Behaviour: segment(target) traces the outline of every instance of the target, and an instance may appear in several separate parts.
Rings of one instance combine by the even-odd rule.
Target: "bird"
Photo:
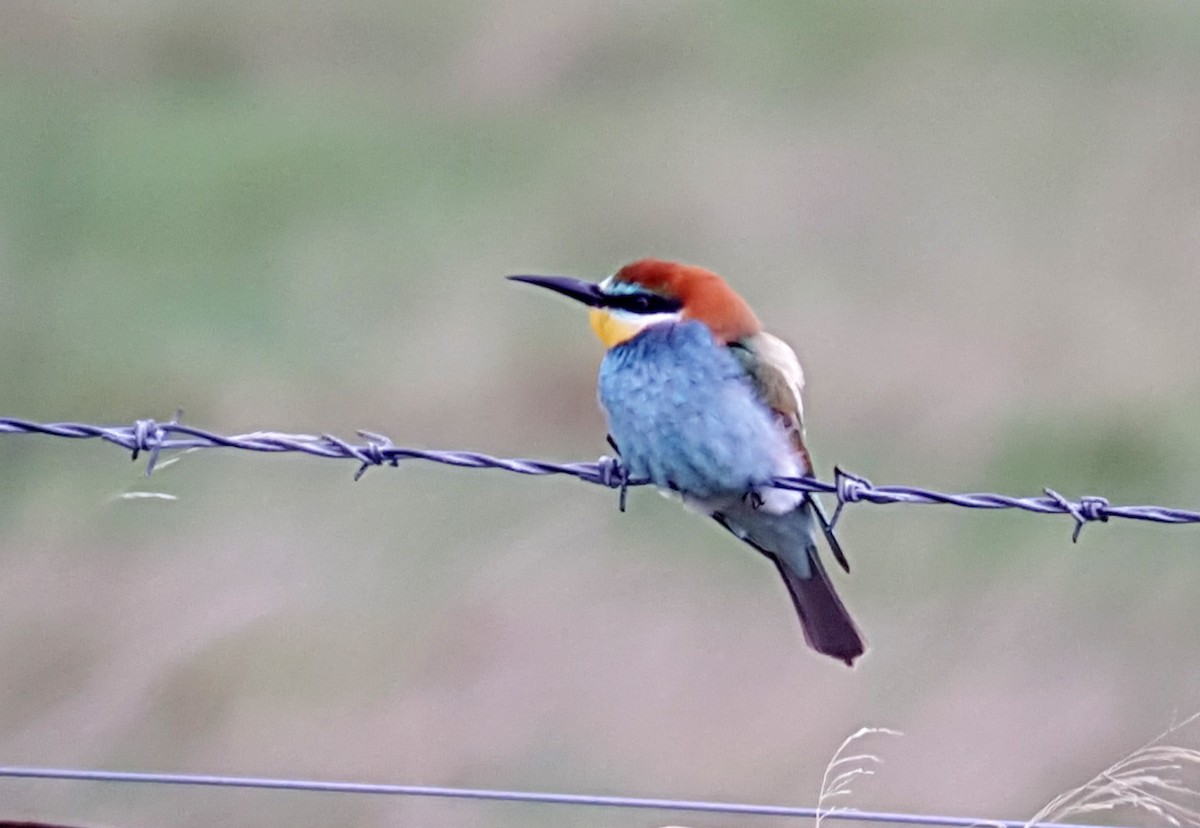
[[[824,534],[836,560],[848,572],[846,558],[814,496],[771,486],[773,478],[810,475],[814,468],[805,440],[802,400],[804,373],[795,352],[781,339],[765,331],[754,311],[719,275],[703,267],[648,257],[626,265],[598,283],[561,275],[511,275],[509,279],[548,289],[588,306],[591,329],[606,348],[598,373],[598,398],[607,420],[609,440],[629,477],[644,479],[720,525],[773,563],[785,583],[809,647],[850,665],[866,651],[864,638],[838,595],[818,553],[818,531]]]

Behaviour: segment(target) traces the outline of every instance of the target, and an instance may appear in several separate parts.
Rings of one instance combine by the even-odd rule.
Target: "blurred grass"
[[[1041,490],[1195,507],[1197,353],[1200,15],[1184,3],[542,5],[253,3],[240,5],[13,3],[0,8],[0,394],[5,415],[118,422],[185,409],[187,420],[219,430],[383,431],[402,443],[567,459],[605,452],[592,383],[598,353],[574,309],[502,283],[506,272],[560,272],[599,277],[638,255],[679,256],[723,271],[773,328],[798,345],[810,376],[809,417],[816,456],[885,482],[1028,494]],[[887,725],[908,733],[859,807],[1013,815],[1035,807],[1196,705],[1194,535],[1187,527],[1090,526],[1072,548],[1069,520],[942,509],[856,507],[842,527],[855,572],[838,582],[874,648],[853,674],[808,655],[769,568],[716,531],[645,491],[619,516],[611,494],[578,484],[412,465],[350,482],[351,467],[303,459],[196,453],[146,480],[111,447],[28,437],[0,439],[0,752],[7,761],[810,803],[828,754],[860,725]],[[590,824],[587,811],[2,782],[5,815],[128,824],[374,825]],[[122,491],[148,488],[178,495],[177,502],[119,500]]]

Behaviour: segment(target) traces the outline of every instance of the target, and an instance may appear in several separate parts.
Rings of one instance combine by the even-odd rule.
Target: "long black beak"
[[[598,285],[590,282],[569,277],[557,276],[522,275],[509,275],[508,279],[543,287],[569,297],[591,307],[600,307],[607,304],[609,297],[601,291]]]

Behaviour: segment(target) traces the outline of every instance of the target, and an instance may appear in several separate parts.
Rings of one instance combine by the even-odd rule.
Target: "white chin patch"
[[[678,322],[682,320],[682,312],[639,314],[617,309],[610,309],[609,312],[613,318],[621,323],[640,329],[657,324]]]

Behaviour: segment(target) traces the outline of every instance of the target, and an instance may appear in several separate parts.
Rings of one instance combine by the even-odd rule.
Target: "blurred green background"
[[[119,424],[185,409],[187,422],[219,431],[385,432],[399,444],[586,460],[606,452],[593,384],[600,353],[576,307],[500,279],[513,271],[599,277],[650,254],[702,264],[724,274],[806,361],[810,441],[825,476],[835,462],[880,482],[1034,495],[1042,490],[1200,508],[1200,9],[1189,3],[613,3],[14,2],[0,6],[0,415]],[[112,446],[14,435],[0,441],[0,762],[814,804],[828,756],[860,725],[892,726],[907,735],[870,745],[886,762],[841,805],[1021,818],[1200,706],[1200,529],[1118,524],[1089,527],[1072,547],[1069,519],[927,507],[853,507],[841,527],[855,570],[837,583],[873,647],[854,671],[808,652],[774,571],[717,529],[644,490],[621,516],[611,493],[574,482],[414,464],[351,481],[353,464],[215,451],[188,455],[148,480]],[[455,802],[0,780],[0,815],[126,826],[730,825],[730,818]],[[177,501],[122,499],[141,489],[175,495]]]

